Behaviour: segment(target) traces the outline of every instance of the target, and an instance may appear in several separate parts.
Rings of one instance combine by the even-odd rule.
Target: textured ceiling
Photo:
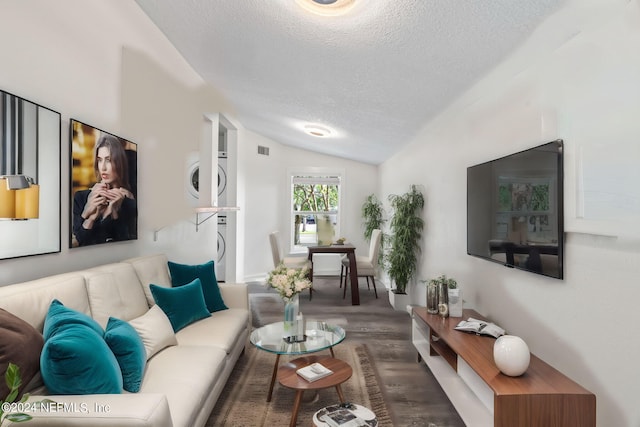
[[[294,0],[135,0],[200,75],[229,99],[235,109],[235,114],[244,127],[284,144],[378,165],[391,156],[413,137],[430,119],[486,74],[522,43],[543,20],[558,9],[564,0],[357,0],[347,14],[339,17],[326,17],[314,15],[299,7]],[[317,138],[305,134],[300,127],[309,122],[322,124],[336,130],[331,138]]]

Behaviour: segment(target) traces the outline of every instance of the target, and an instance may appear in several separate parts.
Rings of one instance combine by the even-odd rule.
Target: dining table
[[[346,254],[349,261],[349,272],[351,287],[351,299],[352,305],[360,305],[359,291],[356,260],[355,251],[355,246],[348,244],[331,244],[327,245],[308,246],[308,258],[311,262],[311,269],[310,274],[313,278],[313,254]]]

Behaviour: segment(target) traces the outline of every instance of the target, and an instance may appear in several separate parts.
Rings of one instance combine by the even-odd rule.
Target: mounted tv
[[[559,279],[563,279],[563,249],[564,239],[563,216],[563,140],[557,140],[533,148],[467,168],[467,254],[511,267]]]

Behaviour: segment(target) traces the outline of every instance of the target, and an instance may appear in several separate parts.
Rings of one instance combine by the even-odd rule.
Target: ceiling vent
[[[258,148],[258,154],[262,155],[269,156],[269,147],[259,145]]]

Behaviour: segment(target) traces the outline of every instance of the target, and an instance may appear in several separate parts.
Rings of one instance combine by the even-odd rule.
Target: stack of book
[[[334,372],[324,366],[320,363],[317,362],[310,365],[301,368],[296,371],[299,376],[310,382],[316,381],[327,376],[332,374]]]
[[[369,427],[376,426],[377,424],[376,420],[366,420],[358,416],[357,411],[355,410],[351,410],[346,407],[349,404],[345,404],[341,405],[335,405],[327,407],[320,411],[317,415],[317,419],[332,427]]]

